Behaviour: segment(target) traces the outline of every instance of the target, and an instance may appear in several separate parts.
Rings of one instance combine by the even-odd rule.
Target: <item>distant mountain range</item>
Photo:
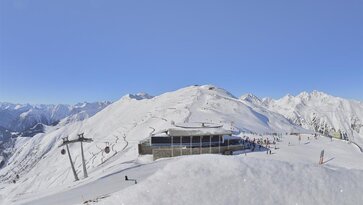
[[[107,106],[112,102],[107,102],[79,103],[75,105],[67,105],[63,104],[53,105],[48,105],[44,104],[38,105],[22,104],[4,103],[0,103],[0,167],[2,166],[4,159],[11,155],[11,148],[13,147],[17,137],[32,137],[37,134],[45,132],[46,126],[53,126],[59,124],[65,124],[77,121],[80,121],[92,116]]]
[[[240,99],[251,106],[263,107],[273,112],[281,114],[295,124],[309,130],[338,138],[355,141],[360,144],[363,144],[362,135],[363,137],[363,102],[354,100],[349,100],[338,97],[335,97],[319,91],[314,91],[310,93],[303,92],[296,96],[287,95],[280,99],[276,100],[269,98],[260,99],[252,94],[248,94],[241,97]]]
[[[90,103],[84,102],[86,103],[79,103],[75,105],[67,105],[63,104],[53,105],[48,105],[44,104],[38,105],[22,104],[4,103],[0,103],[0,127],[12,131],[17,132],[21,132],[33,127],[34,126],[39,123],[46,125],[53,125],[59,123],[63,119],[69,117],[75,119],[82,120],[90,116],[92,116],[110,104],[110,102],[100,102]]]

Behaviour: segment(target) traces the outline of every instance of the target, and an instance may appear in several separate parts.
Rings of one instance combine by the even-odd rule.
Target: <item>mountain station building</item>
[[[153,134],[145,141],[139,144],[139,154],[152,154],[154,159],[155,160],[160,158],[180,156],[184,155],[207,154],[225,154],[232,153],[232,151],[240,150],[244,149],[243,145],[235,142],[241,139],[232,136],[232,132],[224,129],[220,126],[216,127],[203,126],[201,127],[173,127]]]

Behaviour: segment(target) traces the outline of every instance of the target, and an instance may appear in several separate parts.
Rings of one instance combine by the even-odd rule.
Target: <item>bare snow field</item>
[[[350,170],[342,168],[332,169],[311,164],[289,163],[266,159],[258,159],[234,156],[203,155],[199,156],[183,157],[173,160],[164,167],[141,183],[116,193],[96,204],[108,205],[127,204],[221,204],[362,204],[361,192],[363,188],[361,181],[363,170]]]

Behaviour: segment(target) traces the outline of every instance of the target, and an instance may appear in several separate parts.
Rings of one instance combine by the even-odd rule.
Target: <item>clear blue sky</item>
[[[338,96],[363,100],[363,0],[306,0],[302,1],[286,0],[252,0],[248,1],[240,0],[201,1],[197,0],[162,1],[154,0],[61,0],[57,1],[43,0],[0,0],[0,101],[40,103],[75,103],[81,101],[116,100],[125,94],[143,91],[155,95],[193,84],[214,84],[224,88],[237,96],[250,92],[262,97],[267,96],[278,98],[288,93],[296,94],[302,91],[320,90]]]

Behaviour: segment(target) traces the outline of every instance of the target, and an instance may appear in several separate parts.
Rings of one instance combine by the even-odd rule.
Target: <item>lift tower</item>
[[[81,143],[81,153],[83,168],[84,178],[87,178],[88,176],[85,161],[83,147],[83,142],[89,142],[87,143],[94,141],[90,138],[86,138],[84,137],[84,133],[80,133],[82,134],[78,134],[78,139],[70,140],[69,141],[68,137],[63,138],[63,143],[58,147],[66,146],[66,148],[70,162],[72,170],[74,175],[75,181],[78,181],[79,179],[76,172],[71,156],[70,151],[69,153],[69,148],[68,144],[79,142]],[[64,153],[62,149],[62,154]]]

